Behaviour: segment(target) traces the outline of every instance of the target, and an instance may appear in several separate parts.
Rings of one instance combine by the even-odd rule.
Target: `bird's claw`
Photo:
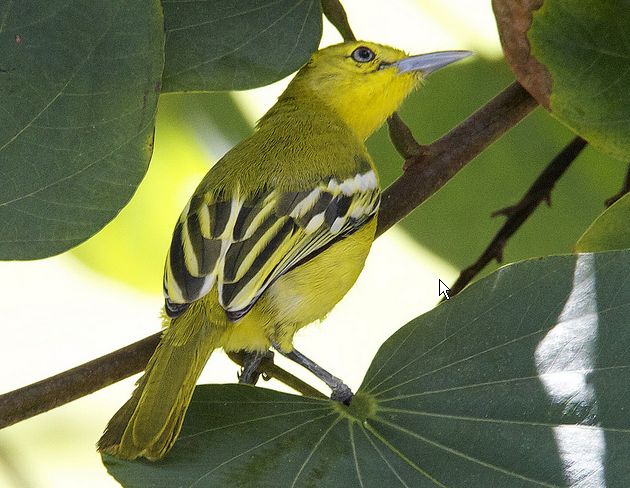
[[[261,364],[264,359],[267,359],[273,362],[274,354],[272,351],[267,351],[263,352],[253,352],[245,354],[245,363],[238,376],[239,383],[244,384],[255,385],[262,373],[259,370]]]

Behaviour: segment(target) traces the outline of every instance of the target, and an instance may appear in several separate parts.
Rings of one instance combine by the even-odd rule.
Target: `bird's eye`
[[[375,58],[375,53],[370,49],[364,46],[360,46],[352,52],[351,56],[354,60],[358,62],[363,63],[371,61]]]

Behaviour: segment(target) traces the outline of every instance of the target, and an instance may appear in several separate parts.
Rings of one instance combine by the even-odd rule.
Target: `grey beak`
[[[399,74],[415,71],[421,72],[424,77],[450,64],[465,58],[473,54],[471,51],[445,51],[441,52],[435,52],[426,54],[410,56],[391,65],[397,67]]]

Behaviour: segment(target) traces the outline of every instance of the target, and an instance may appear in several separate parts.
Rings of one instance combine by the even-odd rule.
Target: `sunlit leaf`
[[[630,249],[630,194],[627,194],[616,202],[596,219],[578,241],[576,245],[576,251],[581,252],[600,251],[620,249]]]
[[[630,328],[626,327],[630,308],[630,251],[544,258],[508,266],[473,285],[458,296],[401,328],[380,348],[349,410],[329,401],[310,399],[240,385],[205,385],[197,388],[182,434],[169,455],[162,462],[126,462],[105,456],[104,460],[111,474],[126,487],[215,487],[272,487],[353,486],[382,488],[392,486],[435,487],[629,486],[630,468],[625,461],[630,448],[630,393]]]
[[[252,88],[268,84],[288,75],[305,63],[318,46],[322,30],[322,14],[319,0],[231,0],[215,1],[193,0],[163,0],[166,36],[166,60],[162,90],[167,91],[226,90]]]
[[[103,2],[80,0],[57,2],[21,0],[17,2],[0,2],[0,230],[0,259],[30,259],[48,256],[64,251],[92,236],[114,217],[129,200],[146,171],[152,151],[154,119],[163,64],[163,29],[160,1],[129,2],[118,0]]]

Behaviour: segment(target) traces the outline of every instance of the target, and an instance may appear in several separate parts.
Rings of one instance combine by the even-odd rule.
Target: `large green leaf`
[[[553,114],[595,146],[621,159],[630,159],[630,93],[627,88],[630,78],[630,36],[627,28],[630,23],[630,3],[626,0],[579,0],[545,0],[541,9],[534,13],[533,22],[528,36],[530,41],[533,55],[546,66],[552,76],[551,109]]]
[[[630,40],[627,27],[630,23],[630,3],[626,0],[522,0],[518,2],[511,0],[493,0],[493,5],[505,54],[520,82],[556,117],[596,147],[621,160],[630,158],[630,94],[627,88],[630,78]]]
[[[622,249],[630,249],[630,194],[627,194],[616,202],[596,219],[578,241],[576,245],[576,251],[583,252]]]
[[[161,8],[158,0],[131,2],[116,0],[101,2],[82,0],[58,2],[0,0],[0,186],[0,259],[30,259],[48,256],[61,252],[85,240],[109,222],[128,201],[145,173],[152,151],[153,126],[163,64],[163,33]]]
[[[166,60],[163,82],[163,91],[228,90],[251,88],[271,83],[288,75],[305,63],[318,46],[322,30],[322,14],[319,0],[228,0],[216,1],[194,0],[163,0],[166,36]]]
[[[125,462],[105,456],[106,467],[125,487],[269,487],[388,486],[431,487],[629,486],[630,410],[630,329],[627,325],[630,307],[630,251],[552,257],[509,265],[466,289],[460,295],[403,327],[380,348],[349,410],[329,401],[303,398],[240,385],[206,385],[197,388],[180,437],[171,453],[161,462]]]

